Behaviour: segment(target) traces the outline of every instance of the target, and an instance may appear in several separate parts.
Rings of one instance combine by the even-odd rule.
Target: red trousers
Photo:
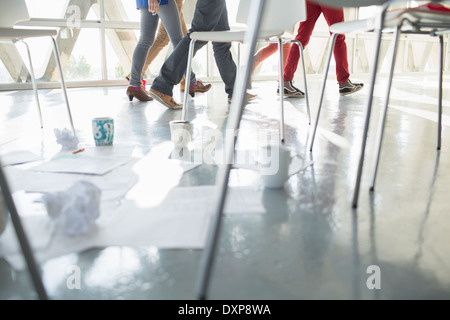
[[[343,9],[330,8],[325,6],[307,1],[307,19],[299,24],[299,27],[295,39],[299,41],[302,45],[304,49],[308,44],[316,22],[322,12],[328,25],[344,21],[344,14]],[[337,35],[335,46],[333,51],[336,64],[336,71],[337,81],[340,83],[346,82],[349,77],[347,54],[347,48],[344,35]],[[297,45],[292,45],[290,50],[284,70],[284,80],[289,81],[293,80],[294,74],[297,68],[300,56],[300,55]]]

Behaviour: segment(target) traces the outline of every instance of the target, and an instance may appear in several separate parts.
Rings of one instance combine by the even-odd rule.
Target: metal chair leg
[[[391,63],[388,81],[387,83],[386,94],[378,131],[377,145],[376,150],[376,154],[373,169],[372,177],[370,186],[370,190],[373,191],[375,183],[378,166],[380,155],[381,148],[384,134],[384,130],[387,114],[388,105],[389,101],[392,82],[395,65],[396,58],[398,46],[399,33],[399,27],[397,26],[394,31],[393,49],[392,52]]]
[[[213,263],[214,253],[217,244],[220,228],[221,221],[227,193],[230,172],[234,159],[235,139],[226,139],[225,151],[226,157],[226,163],[220,169],[217,175],[218,195],[215,209],[212,217],[206,246],[203,255],[199,271],[199,279],[196,287],[198,299],[203,300],[207,299],[207,292],[209,280]],[[238,132],[240,123],[242,116],[245,103],[246,89],[250,79],[254,59],[253,55],[255,51],[258,33],[264,8],[265,0],[252,0],[251,4],[254,9],[250,15],[249,31],[246,33],[245,42],[250,44],[244,62],[245,67],[243,75],[241,73],[235,84],[235,88],[233,97],[230,108],[231,112],[227,124],[227,132]]]
[[[319,104],[315,121],[313,128],[313,131],[309,148],[310,151],[312,151],[313,146],[317,128],[321,110],[323,102],[324,95],[327,78],[329,70],[329,67],[334,48],[337,35],[336,33],[333,33],[330,38],[329,43],[328,53],[325,70],[324,73],[324,77],[321,90]]]
[[[41,128],[43,128],[43,121],[41,109],[38,94],[37,87],[34,70],[31,57],[30,50],[28,45],[25,41],[21,40],[21,41],[25,46],[26,48],[29,61],[30,69],[30,73],[32,80],[33,92],[34,90],[36,105],[37,103],[39,117],[40,121]]]
[[[68,99],[67,92],[66,88],[63,74],[60,60],[58,47],[56,41],[54,37],[51,37],[53,45],[53,49],[57,64],[60,78],[61,86],[63,93],[65,98],[68,115],[70,123],[74,136],[76,136],[76,134],[74,126],[71,112]]]
[[[188,106],[188,97],[190,84],[191,68],[193,57],[194,48],[196,40],[192,39],[190,43],[188,57],[188,61],[185,76],[185,86],[184,99],[183,103],[182,110],[181,120],[185,121],[186,119],[187,110]]]
[[[386,10],[383,10],[381,16],[381,24],[377,30],[376,35],[377,33],[375,51],[372,74],[371,75],[371,84],[369,90],[367,105],[365,122],[363,130],[363,134],[361,146],[360,157],[357,171],[356,180],[352,203],[352,207],[356,208],[357,206],[359,195],[363,166],[368,133],[372,106],[374,89],[375,85],[376,77],[378,66],[379,54],[381,45],[383,25],[384,18]]]
[[[437,150],[441,149],[442,124],[442,109],[443,87],[443,62],[444,48],[443,35],[440,35],[439,38],[440,47],[439,58],[439,75],[438,96],[438,122],[437,143]]]
[[[297,44],[297,46],[298,46],[301,59],[303,68],[303,73],[305,92],[305,96],[307,109],[309,125],[311,125],[311,117],[309,99],[309,95],[307,87],[306,70],[305,64],[304,61],[304,56],[303,47],[299,40],[291,40],[291,42]]]
[[[48,297],[43,284],[32,250],[27,237],[24,230],[19,216],[13,199],[11,193],[3,168],[2,164],[0,162],[0,186],[7,208],[9,211],[13,225],[14,226],[19,243],[26,262],[36,291],[40,300],[47,300]]]
[[[277,41],[278,45],[279,57],[279,85],[280,107],[280,137],[281,143],[284,143],[285,139],[284,120],[284,73],[283,56],[283,52],[282,39],[278,37]]]

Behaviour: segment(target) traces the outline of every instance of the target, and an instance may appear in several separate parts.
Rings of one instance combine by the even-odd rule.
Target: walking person
[[[336,8],[328,7],[308,0],[306,1],[307,9],[307,17],[305,21],[300,22],[298,30],[295,39],[299,41],[302,45],[304,49],[309,42],[312,33],[317,20],[322,13],[328,25],[344,21],[344,12],[342,8]],[[352,94],[362,89],[364,83],[354,83],[348,78],[350,77],[348,65],[347,48],[345,41],[345,35],[342,34],[337,36],[333,53],[336,64],[336,75],[339,86],[339,95],[345,95]],[[289,52],[284,70],[284,94],[286,97],[303,98],[306,94],[293,85],[294,74],[297,68],[300,56],[299,50],[296,46],[292,46]],[[279,86],[277,92],[279,95]]]
[[[153,100],[142,86],[141,79],[143,69],[149,50],[153,43],[160,19],[168,34],[173,47],[176,47],[183,37],[182,29],[178,9],[175,0],[136,0],[136,6],[140,11],[140,37],[132,56],[132,62],[129,85],[126,91],[126,94],[131,102],[135,98],[141,101],[149,101]],[[196,83],[195,74],[191,73],[191,78],[190,83]]]
[[[144,64],[141,78],[142,84],[145,91],[145,85],[146,81],[143,79],[143,75],[155,59],[159,54],[169,43],[169,37],[166,29],[160,21],[156,37],[153,42],[149,50]],[[211,84],[204,84],[201,80],[197,80],[196,82],[190,85],[189,90],[191,96],[197,92],[207,92],[211,88]],[[183,13],[183,6],[184,0],[175,0],[177,7],[183,36],[188,32]],[[184,93],[185,85],[185,81],[184,76],[180,84],[180,90]],[[125,77],[129,82],[131,74],[131,72]],[[195,74],[194,77],[190,77],[195,79]]]
[[[173,87],[178,84],[186,71],[188,59],[190,40],[190,33],[197,31],[223,31],[230,30],[228,19],[228,14],[226,4],[226,0],[198,0],[196,6],[190,30],[183,38],[162,66],[159,74],[154,80],[149,92],[150,96],[165,106],[170,109],[181,109],[182,105],[176,102],[173,98]],[[219,42],[213,42],[214,57],[221,77],[225,85],[225,91],[228,95],[228,100],[231,101],[236,75],[237,69],[230,50],[232,43]],[[207,43],[206,41],[196,41],[194,49],[194,54]],[[247,94],[248,99],[254,98],[253,95]]]

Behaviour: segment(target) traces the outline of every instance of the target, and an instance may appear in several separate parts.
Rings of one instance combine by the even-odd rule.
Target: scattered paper
[[[83,174],[102,175],[128,162],[132,158],[124,157],[106,157],[92,156],[82,153],[75,154],[66,154],[58,155],[51,159],[30,169],[35,171],[48,172],[75,173]]]
[[[1,155],[1,164],[4,166],[21,164],[31,162],[43,160],[43,158],[29,151],[21,150],[19,151],[14,151],[7,154]]]
[[[49,193],[45,194],[43,198],[49,215],[65,233],[71,236],[82,234],[87,232],[94,226],[96,221],[100,215],[100,206],[101,190],[95,185],[88,181],[81,180],[77,182],[64,192]]]
[[[78,145],[79,141],[79,139],[75,136],[74,135],[72,131],[66,128],[65,128],[61,130],[55,127],[54,131],[56,138],[56,142],[62,146],[62,149],[76,149]]]
[[[27,237],[29,244],[34,251],[45,249],[50,244],[55,228],[53,221],[49,217],[36,215],[37,216],[29,216],[21,217],[21,222]],[[13,255],[22,253],[21,249],[14,226],[11,220],[9,219],[5,230],[0,236],[0,257],[5,257],[11,254]]]
[[[77,253],[95,247],[120,246],[153,246],[164,249],[203,249],[206,243],[210,219],[215,212],[216,198],[218,194],[218,186],[208,186],[178,187],[173,189],[159,206],[149,208],[136,206],[136,201],[125,200],[122,205],[114,210],[108,215],[101,215],[93,228],[85,234],[74,236],[68,236],[60,229],[55,229],[52,241],[45,246],[36,247],[35,253],[37,261],[41,263],[51,258],[72,253]],[[228,191],[225,207],[224,214],[262,214],[266,212],[261,200],[260,192],[249,187],[231,187]],[[26,267],[19,251],[12,253],[10,249],[5,257],[14,269],[21,270]],[[46,231],[38,225],[28,231],[32,234],[39,234]]]

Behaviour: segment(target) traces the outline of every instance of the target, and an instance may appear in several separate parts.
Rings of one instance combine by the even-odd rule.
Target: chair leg
[[[70,123],[74,136],[76,136],[76,132],[74,126],[71,112],[68,99],[66,87],[62,70],[58,48],[55,37],[51,37],[53,45],[53,49],[58,68],[62,90],[65,98],[68,115]]]
[[[10,214],[11,218],[19,243],[30,273],[35,289],[38,295],[39,299],[44,300],[48,299],[40,274],[39,270],[36,263],[30,244],[26,235],[19,216],[7,182],[6,176],[3,170],[3,167],[0,162],[0,188],[2,192],[3,196],[5,200],[6,206]]]
[[[383,138],[385,125],[390,94],[395,64],[398,46],[399,32],[399,27],[397,26],[394,31],[393,49],[392,52],[391,63],[388,81],[387,83],[386,94],[378,131],[378,135],[376,147],[376,154],[373,169],[372,177],[370,186],[370,190],[373,191],[375,183],[378,166]]]
[[[191,68],[193,57],[194,48],[196,40],[192,39],[190,43],[188,57],[188,61],[185,76],[185,86],[184,99],[183,103],[182,110],[181,120],[185,121],[186,119],[187,110],[188,106],[188,97],[190,84]]]
[[[43,121],[41,109],[38,94],[37,87],[34,70],[31,57],[30,50],[28,44],[24,41],[22,40],[21,42],[25,45],[29,61],[30,69],[30,73],[32,80],[33,92],[34,90],[36,105],[37,103],[39,117],[40,121],[41,128],[43,128]]]
[[[237,47],[237,67],[236,78],[240,77],[239,76],[240,66],[241,47],[241,43],[239,42],[238,42]]]
[[[368,98],[367,105],[365,122],[363,130],[363,134],[359,161],[355,186],[352,203],[352,207],[356,209],[358,201],[362,172],[363,165],[368,132],[372,106],[374,89],[375,85],[379,54],[381,45],[382,33],[382,25],[377,31],[377,35],[374,58],[372,74],[371,75],[371,81]]]
[[[439,60],[439,75],[438,96],[438,122],[437,143],[437,150],[441,150],[442,123],[442,109],[443,87],[443,58],[444,52],[443,48],[444,44],[443,39],[443,35],[440,35],[439,38],[440,47]]]
[[[226,160],[224,165],[220,167],[217,176],[216,184],[218,188],[214,211],[212,216],[208,233],[208,237],[200,265],[198,280],[196,284],[196,288],[197,298],[201,300],[207,299],[209,281],[212,269],[214,263],[215,251],[218,241],[223,211],[225,204],[227,193],[230,173],[234,159],[235,151],[235,139],[225,139],[225,148]],[[227,132],[239,132],[240,123],[244,108],[245,103],[246,89],[250,79],[254,60],[253,57],[255,51],[259,27],[264,10],[265,0],[251,0],[252,9],[249,21],[253,22],[249,27],[244,42],[249,44],[248,50],[244,56],[243,64],[245,68],[235,83],[232,102],[230,116],[227,122]]]
[[[281,144],[285,142],[284,118],[284,75],[283,54],[282,40],[283,39],[279,38],[277,40],[278,44],[279,58],[279,85],[280,107],[280,136]]]
[[[309,101],[309,95],[307,87],[306,73],[306,69],[304,61],[304,56],[303,47],[299,40],[291,40],[291,42],[297,44],[299,51],[302,63],[303,69],[304,86],[305,90],[305,96],[307,109],[309,125],[311,125],[311,117]]]
[[[328,74],[329,70],[329,67],[334,48],[337,35],[335,33],[331,35],[329,42],[328,54],[324,73],[324,77],[321,90],[319,104],[315,121],[313,128],[313,131],[309,148],[310,151],[312,151],[313,146],[316,132],[320,115],[321,110],[323,102],[325,88]]]

